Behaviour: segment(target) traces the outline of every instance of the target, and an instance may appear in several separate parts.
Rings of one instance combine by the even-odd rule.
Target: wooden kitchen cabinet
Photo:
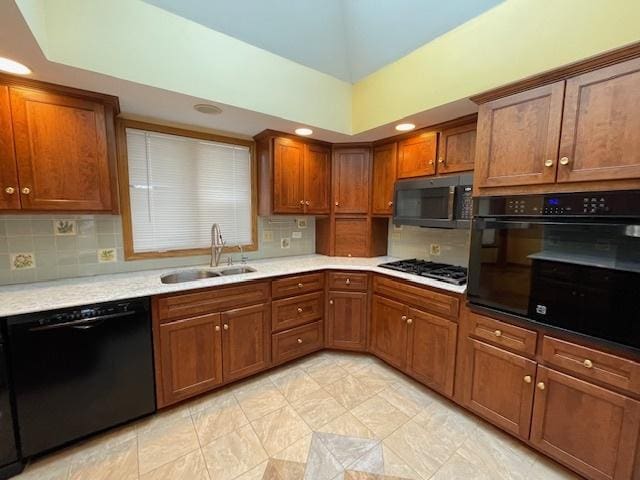
[[[372,300],[370,332],[371,339],[370,344],[371,351],[377,356],[392,365],[400,369],[404,369],[406,365],[407,348],[407,328],[406,321],[408,317],[408,308],[403,304],[377,295],[373,295]]]
[[[20,208],[20,198],[17,165],[14,152],[13,131],[11,116],[9,90],[7,86],[0,85],[0,210],[5,210],[7,209],[16,210]]]
[[[22,83],[10,76],[0,75],[0,179],[2,191],[0,195],[0,209],[41,211],[117,212],[115,158],[114,115],[118,113],[117,98],[26,80]]]
[[[330,151],[328,147],[312,144],[306,145],[304,167],[304,188],[305,210],[305,214],[328,214],[330,211],[330,205],[331,197],[330,193],[331,181],[331,166]]]
[[[567,79],[566,85],[558,170],[557,182],[599,181],[636,178],[640,178],[640,108],[640,59],[634,59]]]
[[[271,307],[268,303],[230,310],[222,313],[222,329],[223,377],[225,382],[245,377],[269,367],[271,354],[270,350],[271,340]]]
[[[367,319],[368,313],[367,304],[368,294],[364,292],[342,291],[329,291],[328,296],[328,302],[326,324],[326,345],[330,348],[359,351],[366,351],[367,331]]]
[[[291,213],[303,213],[304,209],[303,177],[304,169],[304,144],[287,138],[274,138],[273,171],[273,212],[282,214]]]
[[[462,403],[469,409],[503,429],[525,440],[529,438],[534,391],[536,368],[535,362],[497,347],[466,337],[464,344],[463,365],[461,365],[462,385]]]
[[[463,125],[443,130],[440,134],[438,150],[438,161],[437,170],[438,174],[445,174],[473,170],[474,168],[476,141],[476,122],[467,125]]]
[[[536,381],[536,390],[531,433],[531,443],[538,449],[591,479],[634,479],[634,465],[640,429],[640,402],[589,383],[544,367],[539,366]]]
[[[343,256],[364,257],[368,256],[369,248],[369,220],[365,217],[359,217],[351,218],[339,217],[334,219],[335,231],[335,247],[334,254],[337,256]]]
[[[448,396],[453,396],[454,375],[457,335],[457,324],[451,321],[442,318],[410,307],[408,314],[408,329],[407,372],[424,384]]]
[[[373,171],[372,194],[372,214],[377,215],[391,215],[393,212],[394,188],[397,175],[397,143],[393,143],[376,147],[373,149]]]
[[[517,186],[555,183],[564,91],[564,80],[482,104],[479,109],[474,186],[481,187]]]
[[[333,152],[332,174],[334,207],[333,211],[337,214],[365,214],[369,213],[370,189],[370,179],[371,161],[369,148],[335,148]]]
[[[209,390],[223,382],[222,356],[221,317],[219,313],[188,318],[159,326],[160,366],[157,357],[156,364],[162,384],[162,390],[158,400],[158,405],[162,407],[179,401]]]
[[[436,173],[436,165],[437,143],[438,136],[437,132],[425,132],[401,141],[398,144],[397,174],[398,178],[406,178],[433,175]]]

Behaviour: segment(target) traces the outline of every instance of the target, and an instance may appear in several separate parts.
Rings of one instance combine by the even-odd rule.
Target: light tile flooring
[[[322,352],[124,427],[112,431],[43,458],[30,465],[18,479],[63,480],[315,480],[526,479],[547,480],[577,478],[569,472],[403,375],[368,355]]]

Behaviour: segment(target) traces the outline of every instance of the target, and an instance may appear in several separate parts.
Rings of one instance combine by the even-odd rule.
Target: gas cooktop
[[[467,281],[467,269],[463,267],[415,259],[407,259],[378,265],[381,267],[434,279],[456,285],[464,285]]]

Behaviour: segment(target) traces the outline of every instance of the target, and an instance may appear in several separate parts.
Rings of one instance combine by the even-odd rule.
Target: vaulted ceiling
[[[417,48],[498,4],[504,0],[252,0],[144,0],[147,2],[210,28],[345,81],[353,83],[388,64],[404,56]]]

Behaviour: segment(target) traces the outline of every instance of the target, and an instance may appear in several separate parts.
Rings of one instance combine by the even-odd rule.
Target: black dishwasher
[[[7,478],[18,473],[22,470],[22,464],[19,459],[12,407],[11,394],[7,364],[6,347],[2,331],[0,328],[0,479]]]
[[[136,299],[11,317],[7,318],[11,366],[15,395],[18,428],[22,452],[25,457],[35,455],[88,435],[151,413],[155,411],[155,392],[151,324],[148,299]]]

